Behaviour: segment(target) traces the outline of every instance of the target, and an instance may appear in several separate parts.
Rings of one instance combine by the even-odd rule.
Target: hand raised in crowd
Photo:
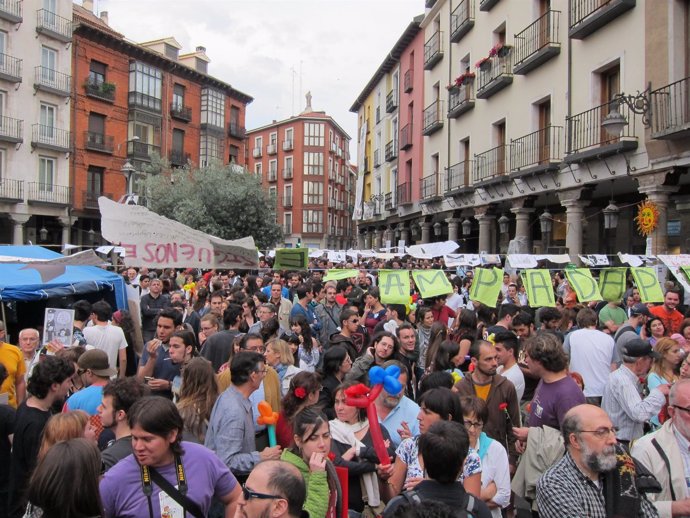
[[[402,441],[403,440],[412,437],[412,434],[407,423],[408,422],[402,421],[401,423],[401,427],[397,431],[400,436]]]
[[[261,451],[259,455],[262,461],[269,460],[279,460],[281,453],[281,445],[277,445],[272,447],[268,447]]]
[[[57,339],[53,339],[45,345],[46,349],[49,354],[55,354],[60,351],[64,349],[64,344]]]
[[[161,346],[162,346],[162,342],[158,339],[155,339],[155,338],[150,341],[146,345],[149,356],[149,358],[153,358],[153,359],[157,358],[158,351]]]
[[[327,458],[327,454],[318,452],[313,452],[310,458],[309,465],[311,472],[325,471],[325,469]]]

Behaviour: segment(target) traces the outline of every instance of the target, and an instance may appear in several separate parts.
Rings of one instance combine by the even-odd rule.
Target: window
[[[235,106],[231,106],[230,109],[230,123],[236,125],[234,126],[239,127],[240,112],[239,108]]]
[[[236,163],[238,162],[239,152],[239,147],[234,145],[230,145],[229,148],[229,162],[232,163]]]
[[[293,157],[289,156],[291,157],[285,157],[285,161],[284,162],[286,171],[289,171],[290,175],[292,173],[293,165]]]
[[[269,198],[269,199],[274,200],[277,198],[277,187],[275,186],[270,186],[268,190]]]
[[[303,187],[304,191],[303,198],[303,203],[310,205],[323,205],[323,183],[316,181],[318,182],[305,181]]]
[[[39,191],[52,192],[53,190],[54,180],[56,161],[53,157],[39,157]]]
[[[178,129],[173,129],[172,140],[172,151],[176,153],[184,153],[184,143],[185,131]]]
[[[57,86],[56,70],[57,68],[57,52],[53,49],[43,46],[41,52],[41,82],[50,85]]]
[[[93,85],[100,85],[105,82],[106,78],[106,74],[107,66],[104,64],[97,61],[91,60],[89,67],[89,83]]]
[[[220,128],[224,128],[225,120],[224,99],[224,95],[222,92],[209,88],[203,88],[201,96],[201,123],[206,124]]]
[[[8,37],[7,33],[4,31],[0,31],[0,53],[2,54],[6,54],[7,45]]]
[[[56,106],[54,106],[42,103],[40,107],[40,137],[49,139],[55,137]]]
[[[323,171],[324,159],[323,153],[304,152],[304,174],[309,175],[323,175]]]
[[[601,104],[608,103],[614,99],[616,95],[620,93],[620,68],[619,64],[617,64],[600,73],[600,77],[601,89],[600,93],[601,99]]]
[[[89,166],[87,172],[87,192],[92,193],[99,195],[103,194],[103,184],[104,168],[100,167],[93,166]]]
[[[5,167],[5,156],[6,150],[1,148],[0,149],[0,181],[3,179]]]
[[[203,166],[207,166],[215,160],[222,160],[223,143],[219,137],[202,132],[200,139],[200,162]]]
[[[285,131],[285,140],[291,143],[293,142],[293,138],[294,132],[293,128],[287,128]]]
[[[269,137],[269,144],[272,146],[276,146],[277,142],[277,133],[271,133]]]
[[[263,147],[263,137],[256,137],[255,140],[255,149],[261,151]]]
[[[184,106],[185,91],[185,87],[179,84],[175,84],[173,88],[173,99],[172,103],[175,110],[181,110]]]
[[[288,234],[292,232],[292,213],[285,213],[284,216],[284,231],[287,235]]]
[[[277,180],[277,160],[270,160],[269,163],[269,179],[273,180]]]
[[[306,146],[317,146],[324,147],[324,134],[325,128],[323,123],[305,123],[304,126],[305,131],[304,144]]]
[[[162,84],[162,72],[152,66],[139,62],[130,62],[129,89],[129,103],[143,108],[161,112]]]
[[[88,128],[89,133],[93,135],[99,135],[102,137],[105,133],[105,122],[106,118],[104,115],[96,113],[89,113]]]
[[[323,233],[323,214],[322,210],[304,210],[303,213],[303,227],[302,232],[307,233]]]
[[[261,163],[257,163],[256,165],[255,163],[255,173],[259,180],[262,180],[262,165]]]

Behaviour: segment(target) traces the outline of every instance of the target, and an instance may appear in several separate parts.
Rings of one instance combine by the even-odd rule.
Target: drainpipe
[[[452,76],[452,42],[450,41],[452,20],[453,4],[452,0],[449,0],[450,15],[448,18],[448,29],[447,33],[448,45],[448,84],[450,84],[450,79]],[[450,163],[451,159],[450,155],[451,151],[451,119],[447,117],[448,109],[449,109],[450,93],[447,96],[446,112],[447,128],[448,126],[447,135],[447,149],[446,180],[449,172]],[[445,186],[441,184],[441,192],[445,194]],[[439,174],[440,177],[443,176]]]

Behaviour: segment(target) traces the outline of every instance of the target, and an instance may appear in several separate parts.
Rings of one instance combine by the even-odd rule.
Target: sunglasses
[[[244,500],[248,502],[252,499],[258,499],[262,500],[273,499],[285,499],[285,497],[278,495],[267,494],[255,492],[247,488],[246,484],[242,484],[242,489]]]

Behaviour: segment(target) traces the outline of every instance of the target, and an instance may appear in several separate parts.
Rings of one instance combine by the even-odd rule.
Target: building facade
[[[323,112],[314,111],[311,107],[311,99],[308,93],[306,109],[297,116],[247,131],[247,144],[250,148],[248,162],[250,170],[260,177],[264,187],[276,201],[276,219],[283,229],[285,247],[298,246],[337,250],[346,249],[353,245],[352,238],[355,229],[352,222],[353,192],[353,170],[348,163],[350,138],[334,120]]]
[[[72,156],[72,167],[74,244],[100,244],[100,219],[97,200],[102,195],[117,201],[127,194],[140,195],[140,183],[153,156],[157,155],[167,160],[171,167],[181,167],[189,162],[194,166],[204,166],[212,162],[245,164],[245,111],[252,98],[208,74],[209,59],[203,47],[197,47],[193,53],[180,54],[181,45],[172,37],[136,44],[129,41],[108,26],[107,13],[93,14],[93,2],[86,0],[83,7],[74,5],[73,71],[75,77],[73,95],[74,152]]]
[[[458,241],[463,251],[506,252],[512,239],[516,252],[567,251],[572,255],[589,253],[689,251],[681,228],[687,229],[690,187],[687,171],[690,160],[688,78],[690,74],[690,3],[686,0],[672,0],[661,5],[647,1],[528,0],[520,3],[503,0],[426,0],[426,13],[420,24],[424,35],[424,113],[415,131],[422,136],[424,149],[419,180],[419,212],[401,226],[410,243],[449,239]],[[638,204],[646,198],[656,204],[660,214],[659,225],[649,241],[637,233],[634,219]],[[378,221],[364,220],[358,226],[366,244],[376,234]]]
[[[71,3],[54,0],[15,0],[0,3],[0,150],[0,242],[22,244],[28,241],[37,244],[66,242],[69,238],[70,226],[69,212],[71,202],[69,178],[69,161],[71,150],[71,133],[70,120],[72,75],[71,71],[72,11]]]

